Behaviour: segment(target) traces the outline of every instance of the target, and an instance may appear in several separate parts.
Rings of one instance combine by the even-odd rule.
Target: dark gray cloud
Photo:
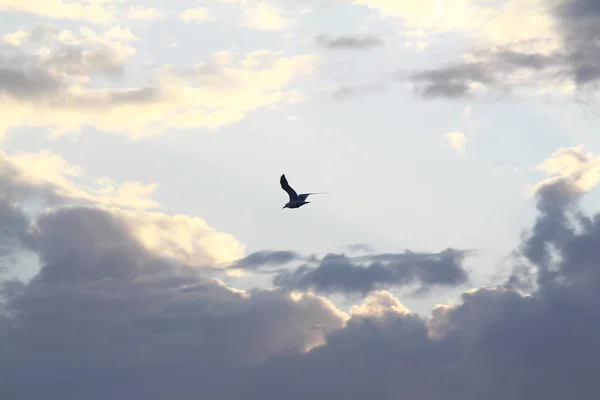
[[[93,399],[109,396],[133,396],[143,393],[145,398],[160,399],[169,394],[185,399],[219,390],[221,377],[248,363],[255,363],[274,355],[300,351],[319,340],[322,335],[342,326],[343,320],[326,302],[312,295],[296,301],[282,291],[253,291],[243,295],[226,287],[216,280],[200,278],[190,269],[148,253],[128,232],[127,227],[110,213],[95,208],[71,207],[44,215],[35,221],[36,229],[26,237],[27,246],[40,256],[41,271],[29,283],[3,282],[1,291],[2,302],[0,324],[0,367],[13,371],[0,377],[0,394],[6,398]],[[139,386],[146,378],[156,382]]]
[[[239,260],[229,268],[232,269],[236,269],[255,270],[266,267],[272,267],[274,266],[279,267],[285,264],[303,259],[301,255],[292,251],[273,251],[263,250],[251,254]]]
[[[239,292],[216,280],[199,277],[194,270],[150,253],[130,235],[127,225],[107,211],[86,207],[61,208],[35,218],[26,216],[16,200],[39,193],[23,185],[15,184],[20,190],[6,190],[0,185],[4,208],[0,207],[0,239],[5,246],[25,246],[39,256],[41,269],[30,282],[2,281],[0,291],[0,397],[10,399],[104,399],[108,398],[181,399],[288,399],[375,398],[380,399],[489,400],[562,400],[566,397],[593,399],[600,390],[597,374],[600,363],[600,271],[597,261],[600,257],[600,215],[587,216],[577,207],[582,194],[568,177],[543,186],[537,195],[538,217],[516,252],[536,282],[526,295],[504,286],[474,289],[463,294],[460,304],[436,307],[429,318],[405,312],[390,292],[373,292],[347,321],[328,301],[314,295],[294,296],[280,289]],[[355,266],[402,265],[413,274],[420,274],[411,266],[421,262],[436,276],[438,263],[448,263],[465,255],[450,249],[433,256],[416,253],[367,255],[353,258],[336,255],[323,258],[320,263],[351,263]],[[248,267],[267,266],[297,257],[289,252],[264,252],[245,260]]]
[[[592,398],[600,388],[600,382],[595,378],[600,359],[600,314],[596,312],[599,301],[600,272],[597,261],[600,256],[600,214],[590,218],[564,218],[577,208],[577,201],[567,181],[550,184],[538,194],[539,217],[518,252],[534,266],[538,287],[527,296],[503,287],[476,289],[463,294],[461,305],[437,307],[429,319],[388,311],[378,316],[354,316],[344,329],[333,332],[327,339],[327,345],[316,349],[304,356],[293,355],[269,360],[263,367],[253,371],[252,379],[238,389],[250,398],[275,398],[281,396],[292,400],[306,398],[346,398],[372,396],[381,399],[412,398],[417,399],[472,400],[483,398],[497,400],[563,399],[565,393],[578,398]],[[529,244],[534,242],[544,244],[542,252],[528,252]],[[550,252],[556,252],[560,257],[551,261]]]
[[[415,285],[419,285],[421,291],[426,291],[434,286],[455,286],[466,283],[469,275],[462,264],[468,252],[449,249],[438,253],[419,253],[407,252],[399,254],[373,254],[356,257],[351,257],[341,254],[328,254],[319,261],[317,266],[313,267],[305,265],[291,271],[282,271],[274,279],[273,283],[277,286],[299,290],[313,290],[326,293],[356,293],[365,294],[377,289]]]
[[[571,75],[566,57],[562,54],[545,55],[532,53],[523,53],[507,49],[495,51],[482,50],[474,52],[480,59],[472,62],[459,62],[433,69],[414,72],[408,74],[408,78],[415,86],[418,93],[425,98],[437,98],[441,97],[450,98],[471,97],[474,93],[475,84],[497,91],[506,92],[514,88],[515,84],[511,82],[511,75],[521,71],[536,73],[531,80],[520,81],[516,86],[523,87],[531,87],[564,81]]]
[[[19,100],[27,100],[35,98],[42,98],[49,94],[53,94],[59,91],[63,86],[63,82],[59,79],[51,74],[46,70],[40,68],[24,69],[4,67],[0,65],[0,93],[3,92]]]
[[[557,24],[561,45],[559,49],[548,54],[521,51],[505,47],[498,50],[474,49],[471,53],[478,57],[476,62],[458,62],[448,65],[414,72],[408,75],[408,79],[414,83],[419,94],[426,98],[448,98],[469,97],[473,95],[472,83],[484,84],[488,89],[504,91],[524,87],[546,88],[550,84],[574,82],[579,92],[596,92],[600,77],[600,23],[600,10],[595,0],[566,0],[551,4],[553,16]],[[514,75],[531,74],[529,79],[515,81]]]
[[[383,41],[376,36],[368,35],[343,36],[333,37],[326,35],[316,35],[315,42],[319,45],[332,50],[369,50],[383,45]]]

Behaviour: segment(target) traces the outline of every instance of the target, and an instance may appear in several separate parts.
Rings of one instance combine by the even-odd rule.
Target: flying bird
[[[289,202],[284,205],[283,209],[288,208],[298,208],[306,204],[311,203],[305,200],[309,195],[314,194],[325,194],[323,193],[306,193],[298,195],[294,189],[290,186],[284,174],[280,178],[280,183],[283,190],[286,191],[289,196]]]

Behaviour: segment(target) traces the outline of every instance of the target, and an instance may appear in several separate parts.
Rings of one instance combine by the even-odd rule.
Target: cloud
[[[581,196],[571,196],[580,176],[566,172],[560,181],[547,182],[536,194],[538,217],[514,253],[524,262],[501,286],[468,289],[456,305],[437,305],[427,318],[409,311],[392,293],[378,289],[344,313],[326,298],[314,294],[276,289],[239,291],[214,278],[200,277],[196,268],[190,268],[185,261],[149,246],[134,229],[143,221],[96,206],[58,206],[34,216],[22,210],[22,200],[48,191],[42,183],[22,185],[18,167],[2,168],[0,191],[0,248],[2,252],[25,249],[39,256],[40,270],[30,281],[4,280],[0,286],[0,369],[0,395],[7,398],[29,398],[94,399],[141,396],[149,400],[175,396],[180,399],[284,398],[292,400],[367,397],[382,399],[417,398],[454,400],[479,398],[528,400],[534,398],[560,400],[567,392],[578,398],[591,398],[600,388],[595,371],[600,354],[597,337],[600,332],[598,250],[600,216],[587,216],[577,207]],[[410,265],[429,260],[420,253],[367,255],[361,259],[366,263]],[[295,258],[296,254],[266,251],[240,261],[251,267]],[[515,289],[515,280],[529,278],[533,284],[524,291]],[[571,168],[562,156],[554,157],[562,170]],[[167,234],[150,241],[163,247]],[[342,256],[320,259],[348,263]],[[160,217],[150,225],[159,228],[165,224]],[[440,254],[451,259],[458,254],[448,252]]]
[[[452,148],[459,151],[463,151],[468,141],[467,137],[463,133],[459,132],[450,132],[443,135],[443,140],[447,142],[450,146]]]
[[[287,18],[284,14],[283,9],[277,6],[272,1],[254,0],[218,0],[223,3],[235,4],[242,7],[243,12],[244,26],[249,29],[263,31],[275,31],[284,29],[290,27],[294,24],[294,20]],[[285,3],[288,7],[291,4]]]
[[[162,134],[168,129],[204,128],[213,130],[242,120],[248,112],[283,103],[296,103],[301,97],[299,90],[289,87],[297,78],[312,74],[320,59],[310,54],[284,58],[278,54],[263,50],[241,55],[225,51],[215,53],[210,60],[189,68],[181,68],[169,65],[157,69],[152,84],[140,87],[118,88],[93,86],[97,78],[103,75],[114,79],[122,75],[128,59],[136,50],[120,41],[110,40],[89,29],[82,29],[78,36],[68,31],[49,35],[41,52],[39,42],[32,39],[19,56],[0,59],[0,105],[7,113],[0,126],[0,132],[4,133],[14,127],[29,126],[50,127],[58,135],[77,132],[86,125],[109,133],[126,135],[133,138]]]
[[[127,182],[120,184],[111,179],[103,177],[91,181],[85,178],[82,168],[68,163],[64,158],[47,150],[43,150],[38,153],[18,153],[10,156],[0,149],[0,165],[3,171],[0,176],[8,180],[2,183],[7,187],[11,187],[14,192],[21,192],[28,193],[33,190],[52,202],[62,199],[66,199],[110,206],[115,206],[124,208],[147,209],[155,208],[160,205],[150,197],[158,187],[157,183],[145,184],[138,182]]]
[[[355,50],[368,50],[382,45],[383,43],[377,36],[347,36],[331,37],[327,35],[318,35],[315,40],[317,44],[332,50],[344,49]]]
[[[462,264],[467,252],[448,249],[439,253],[418,253],[408,252],[397,254],[372,254],[354,257],[349,257],[342,254],[328,254],[319,260],[315,260],[318,266],[303,265],[295,269],[282,271],[277,274],[273,281],[274,285],[295,290],[312,290],[323,293],[364,294],[375,290],[419,284],[419,292],[427,291],[434,286],[456,286],[467,282],[468,274]]]
[[[141,211],[135,212],[91,206],[64,205],[46,210],[34,217],[22,212],[20,198],[29,199],[47,190],[41,182],[24,186],[19,178],[22,172],[15,168],[2,168],[0,192],[1,250],[20,248],[36,253],[40,261],[40,271],[28,282],[3,280],[0,285],[0,367],[11,365],[14,374],[0,376],[0,394],[13,398],[23,395],[73,398],[142,393],[148,398],[161,398],[168,392],[183,398],[199,393],[187,386],[199,378],[216,378],[227,370],[231,373],[246,364],[260,362],[271,356],[304,351],[322,344],[326,333],[344,326],[347,316],[326,299],[310,294],[296,294],[273,290],[257,290],[246,292],[229,288],[217,279],[199,277],[192,264],[199,258],[215,263],[223,262],[218,236],[205,240],[207,226],[191,219]],[[134,388],[129,384],[139,378],[162,375],[167,364],[174,374],[161,378],[161,387]],[[98,385],[94,383],[119,376],[124,379],[120,385]],[[217,383],[202,387],[204,393],[219,392],[221,385]],[[38,381],[41,386],[24,384],[30,379]],[[190,258],[180,256],[192,250],[196,253]],[[10,187],[22,188],[19,197]],[[189,225],[196,225],[197,229],[189,233]],[[189,382],[177,389],[179,382]],[[25,355],[32,358],[23,364]]]
[[[282,30],[292,25],[293,21],[284,16],[280,8],[266,2],[260,1],[252,5],[246,6],[244,10],[244,19],[246,26],[250,29],[265,31]]]
[[[21,46],[28,37],[28,32],[24,31],[20,30],[22,31],[18,31],[6,34],[2,36],[2,42],[9,45],[17,47],[17,46]]]
[[[48,18],[58,19],[85,20],[90,22],[103,24],[112,21],[115,17],[115,13],[110,0],[95,0],[73,1],[51,0],[31,0],[27,1],[13,0],[0,0],[0,12],[3,9],[10,12],[21,12],[33,14]]]
[[[216,18],[207,8],[203,7],[198,7],[193,9],[188,9],[180,13],[180,18],[185,21],[210,21]]]
[[[152,20],[160,18],[165,14],[159,10],[155,8],[150,8],[139,5],[129,7],[129,18],[136,20]]]
[[[524,400],[533,398],[560,399],[564,390],[583,398],[596,392],[599,383],[593,378],[597,358],[600,354],[596,336],[600,330],[600,318],[593,310],[597,307],[600,278],[596,262],[598,249],[596,245],[600,232],[598,216],[569,218],[567,214],[576,207],[576,199],[563,203],[561,199],[566,186],[556,181],[538,194],[540,213],[534,227],[528,234],[518,252],[534,266],[533,273],[539,287],[525,294],[503,287],[471,289],[463,294],[459,305],[438,305],[427,319],[408,313],[389,292],[373,294],[352,316],[344,329],[336,330],[327,337],[327,343],[305,355],[268,360],[239,391],[250,397],[285,396],[290,399],[359,396],[375,396],[382,399],[407,398],[476,399],[483,394],[490,399],[513,399]],[[536,243],[537,253],[530,250],[531,243]],[[264,385],[268,381],[277,381],[278,385]],[[552,251],[561,257],[550,257]]]
[[[549,11],[551,2],[544,0],[511,0],[505,1],[500,4],[483,1],[456,0],[440,1],[421,1],[367,0],[338,0],[342,2],[367,7],[378,12],[381,17],[399,19],[406,30],[402,34],[411,36],[415,34],[423,39],[420,44],[415,44],[417,48],[424,45],[429,35],[437,35],[450,32],[459,32],[468,34],[472,39],[492,45],[505,44],[514,44],[541,40],[545,43],[535,43],[548,48],[552,47],[556,41],[553,21]],[[522,24],[521,29],[511,29],[516,24]]]
[[[534,193],[538,192],[544,188],[556,184],[566,185],[572,189],[572,191],[582,193],[587,192],[597,185],[600,179],[600,156],[595,156],[591,153],[583,153],[583,146],[578,146],[569,148],[559,148],[547,159],[538,165],[535,169],[545,172],[550,175],[557,175],[546,179],[537,184],[533,189]]]
[[[266,267],[275,266],[280,266],[295,261],[303,259],[298,253],[291,251],[268,251],[264,250],[262,251],[256,252],[236,261],[236,262],[231,268],[237,269],[254,270]]]
[[[600,30],[596,24],[600,11],[588,0],[566,0],[559,2],[544,2],[543,17],[548,28],[538,35],[500,43],[494,46],[476,46],[460,60],[447,65],[415,72],[408,75],[408,79],[415,84],[417,91],[426,98],[446,98],[471,97],[478,94],[496,91],[501,92],[513,92],[529,95],[546,95],[551,94],[566,95],[577,94],[593,96],[597,92],[600,70],[596,66],[600,57],[600,47],[597,40],[600,35]],[[515,8],[511,13],[513,20],[527,26],[526,19],[520,17]],[[514,26],[505,22],[505,26]],[[546,31],[552,28],[552,34]],[[532,4],[540,3],[532,0]]]
[[[133,41],[137,41],[140,39],[134,35],[129,28],[122,28],[121,26],[117,26],[112,28],[106,32],[106,36],[108,39],[119,40],[124,42]]]
[[[390,17],[402,19],[406,23],[408,27],[413,28],[421,27],[426,28],[435,28],[439,30],[445,30],[464,29],[464,26],[472,26],[474,22],[474,18],[481,18],[485,17],[487,9],[483,8],[476,2],[460,0],[451,0],[443,2],[433,1],[418,2],[414,1],[374,0],[350,0],[349,2],[353,4],[367,7],[376,10],[384,17]]]
[[[97,218],[110,221],[126,231],[128,237],[136,241],[137,246],[158,257],[176,261],[190,268],[206,268],[233,262],[243,257],[245,248],[233,235],[216,231],[200,218],[183,215],[170,215],[160,212],[147,210],[157,208],[161,205],[150,197],[159,185],[136,182],[119,183],[107,177],[92,179],[86,177],[82,168],[71,164],[61,157],[46,150],[39,153],[18,153],[10,156],[0,150],[0,182],[3,188],[1,193],[13,210],[15,201],[21,202],[33,200],[51,206],[78,206],[70,211],[59,211],[60,215],[78,212],[84,218]],[[84,217],[88,214],[97,217]]]

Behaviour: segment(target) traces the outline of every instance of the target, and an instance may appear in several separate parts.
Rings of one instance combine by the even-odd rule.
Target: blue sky
[[[231,296],[241,290],[267,297],[279,290],[271,274],[250,269],[227,276],[213,272],[260,251],[286,251],[319,257],[324,266],[326,254],[353,254],[348,245],[368,244],[374,266],[388,253],[401,260],[405,251],[431,255],[449,249],[471,251],[453,272],[439,270],[440,285],[415,272],[415,281],[383,281],[363,292],[348,289],[369,286],[339,271],[326,276],[329,284],[345,290],[320,293],[317,277],[307,289],[302,259],[280,267],[305,278],[278,277],[298,290],[335,315],[374,315],[386,306],[403,315],[408,309],[425,319],[448,310],[498,281],[498,274],[515,265],[509,257],[524,246],[523,235],[544,215],[541,190],[564,180],[586,196],[578,204],[582,212],[595,213],[598,164],[597,106],[593,98],[597,76],[582,57],[570,57],[569,43],[595,47],[570,29],[575,9],[594,8],[583,0],[509,0],[503,1],[449,0],[341,0],[288,2],[281,0],[144,1],[0,0],[0,150],[6,177],[20,190],[6,195],[31,218],[33,232],[56,212],[82,206],[108,213],[151,257],[166,257],[190,273],[218,277]],[[79,237],[73,243],[53,243],[37,248],[29,242],[13,254],[18,261],[5,261],[12,279],[43,279],[45,270],[68,259],[43,253],[54,247],[78,253]],[[288,197],[278,184],[282,173],[299,192],[325,192],[300,209],[282,209]],[[88,219],[80,236],[93,238],[97,228]],[[368,275],[365,264],[354,258],[352,266]],[[418,296],[412,295],[419,282],[428,291]],[[598,17],[590,11],[591,34]],[[327,321],[338,329],[336,319],[328,314]],[[546,160],[555,170],[538,168]]]

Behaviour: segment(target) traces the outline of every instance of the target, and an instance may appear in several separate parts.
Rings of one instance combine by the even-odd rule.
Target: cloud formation
[[[8,11],[34,14],[48,18],[59,19],[84,20],[95,23],[106,23],[112,21],[115,17],[115,12],[112,0],[89,0],[77,1],[69,0],[65,1],[61,0],[32,0],[28,1],[12,0],[0,0],[0,11],[4,10]]]
[[[154,82],[145,86],[126,88],[94,87],[97,78],[104,76],[113,79],[123,75],[126,62],[136,52],[129,44],[102,36],[89,29],[82,29],[79,35],[69,31],[59,31],[51,25],[43,25],[10,37],[7,41],[15,43],[18,36],[19,45],[10,47],[17,54],[0,58],[0,106],[7,112],[0,125],[0,133],[5,133],[12,128],[24,126],[52,127],[57,135],[75,132],[85,126],[92,126],[102,131],[137,138],[160,134],[169,129],[188,129],[198,127],[212,130],[242,120],[248,112],[278,104],[302,101],[301,92],[290,87],[296,79],[311,74],[318,64],[319,58],[309,54],[282,58],[278,54],[263,50],[241,55],[225,51],[214,53],[210,60],[186,69],[168,65],[157,69],[154,74]]]
[[[274,285],[288,289],[305,291],[310,290],[322,293],[360,294],[365,295],[372,291],[406,286],[417,285],[420,292],[427,291],[435,286],[457,286],[468,282],[468,273],[462,264],[468,252],[448,249],[438,253],[417,253],[409,252],[394,254],[373,254],[351,257],[341,254],[328,254],[319,260],[315,260],[316,266],[306,264],[293,270],[280,271],[273,280]]]
[[[327,299],[303,290],[316,285],[326,287],[333,280],[345,289],[373,284],[381,276],[397,281],[447,282],[461,277],[459,262],[466,254],[452,250],[434,254],[370,254],[354,257],[331,255],[312,261],[291,252],[260,252],[237,260],[238,265],[249,269],[268,268],[285,262],[318,262],[318,266],[295,270],[303,283],[292,291],[278,288],[241,291],[227,286],[217,279],[200,276],[194,260],[216,264],[226,260],[210,254],[217,247],[211,240],[196,248],[195,256],[182,257],[187,239],[173,234],[187,226],[142,210],[119,211],[94,204],[70,205],[70,198],[55,194],[56,186],[41,180],[23,180],[23,166],[15,162],[0,170],[0,256],[26,250],[39,256],[40,270],[30,281],[3,280],[0,287],[0,369],[0,395],[7,398],[94,399],[141,396],[150,400],[173,396],[183,400],[204,397],[215,399],[318,399],[364,397],[446,399],[563,399],[566,392],[583,399],[593,396],[600,388],[595,371],[600,357],[598,312],[600,273],[597,267],[600,217],[584,215],[577,203],[592,184],[579,184],[593,157],[582,158],[575,149],[561,151],[543,165],[562,166],[545,170],[565,171],[559,179],[545,182],[536,192],[538,218],[516,251],[518,266],[501,286],[468,289],[456,305],[438,305],[428,318],[412,313],[392,294],[377,286],[363,301],[344,312]],[[59,203],[35,216],[23,211],[23,202],[35,197],[42,199],[52,192]],[[563,161],[567,153],[580,163]]]
[[[566,0],[558,2],[546,2],[545,16],[549,19],[557,37],[551,40],[543,36],[533,37],[528,41],[475,48],[461,60],[438,67],[415,72],[408,75],[408,79],[414,83],[418,93],[427,98],[447,98],[472,97],[484,92],[514,92],[532,94],[571,94],[575,92],[586,95],[593,94],[597,91],[600,71],[596,66],[600,58],[600,47],[597,40],[600,36],[600,30],[597,23],[600,13],[594,2],[583,0]]]

